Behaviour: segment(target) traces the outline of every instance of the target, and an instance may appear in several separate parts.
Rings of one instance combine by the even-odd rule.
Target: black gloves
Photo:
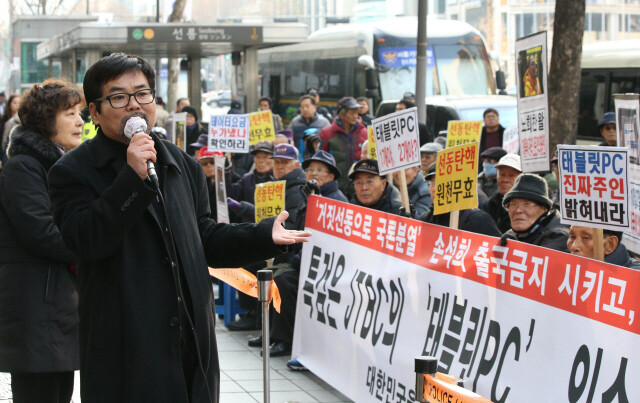
[[[308,181],[305,185],[300,186],[300,189],[302,193],[305,200],[307,199],[310,194],[313,194],[320,195],[320,188],[315,180],[311,179],[313,180]]]

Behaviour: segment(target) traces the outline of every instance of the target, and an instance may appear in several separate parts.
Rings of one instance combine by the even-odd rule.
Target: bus
[[[311,34],[305,42],[258,51],[259,71],[261,79],[261,93],[272,97],[279,113],[287,123],[297,112],[299,97],[312,87],[318,90],[322,105],[332,109],[342,96],[366,96],[372,100],[371,111],[384,101],[401,99],[406,92],[415,91],[417,17],[398,17],[382,21],[338,25],[319,30]],[[496,89],[489,56],[482,35],[470,25],[461,21],[429,19],[427,25],[428,36],[427,73],[427,97],[436,95],[457,96],[495,95]],[[504,74],[500,81],[500,89],[504,89]]]
[[[581,83],[579,105],[578,140],[590,142],[601,142],[602,138],[597,127],[599,119],[606,112],[615,110],[613,96],[615,94],[630,93],[640,93],[640,40],[622,40],[616,41],[599,42],[583,46],[581,65]]]

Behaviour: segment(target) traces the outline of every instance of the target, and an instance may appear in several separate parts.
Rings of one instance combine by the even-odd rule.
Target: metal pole
[[[437,358],[430,356],[422,356],[415,358],[414,365],[416,376],[416,402],[428,402],[424,397],[424,380],[425,382],[424,374],[429,374],[434,376],[437,371],[437,365],[438,363]]]
[[[269,365],[270,357],[269,344],[270,346],[269,335],[269,305],[271,301],[271,282],[273,278],[273,272],[270,270],[260,270],[257,272],[258,286],[258,298],[262,305],[262,346],[263,368],[263,403],[270,403],[270,369]]]
[[[426,88],[427,66],[427,50],[428,46],[427,39],[427,20],[428,0],[418,0],[418,21],[417,44],[416,69],[416,87],[415,92],[418,120],[421,123],[426,124]]]

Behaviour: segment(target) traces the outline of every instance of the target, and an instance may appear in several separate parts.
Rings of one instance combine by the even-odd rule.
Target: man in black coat
[[[219,364],[214,330],[213,299],[207,266],[234,267],[270,257],[282,251],[279,246],[304,240],[305,233],[284,230],[281,225],[287,214],[258,224],[220,225],[211,219],[204,173],[195,160],[172,144],[144,133],[137,133],[129,140],[123,135],[125,124],[133,115],[146,119],[149,131],[155,120],[154,92],[151,97],[139,95],[155,87],[155,72],[146,61],[138,57],[116,53],[101,59],[87,71],[84,81],[84,93],[94,122],[99,128],[96,137],[61,158],[50,171],[49,180],[55,220],[68,247],[79,256],[81,391],[83,402],[219,402]],[[159,181],[159,189],[148,179],[147,164],[149,160],[155,164]]]

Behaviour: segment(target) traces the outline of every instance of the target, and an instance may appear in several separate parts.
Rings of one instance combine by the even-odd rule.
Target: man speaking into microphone
[[[219,368],[214,326],[214,305],[207,267],[239,267],[280,254],[286,249],[283,245],[304,242],[310,233],[302,231],[287,231],[281,225],[288,213],[257,224],[220,225],[210,218],[208,195],[204,174],[198,163],[174,145],[148,134],[155,121],[155,72],[145,60],[136,56],[116,53],[101,59],[87,70],[83,84],[86,101],[98,132],[95,138],[62,157],[49,173],[50,188],[55,220],[67,245],[80,258],[77,265],[80,301],[81,396],[83,402],[219,402]],[[149,176],[148,161],[155,165],[159,184],[158,189]],[[144,119],[146,130],[137,130],[139,119]],[[124,130],[132,117],[137,128]]]

